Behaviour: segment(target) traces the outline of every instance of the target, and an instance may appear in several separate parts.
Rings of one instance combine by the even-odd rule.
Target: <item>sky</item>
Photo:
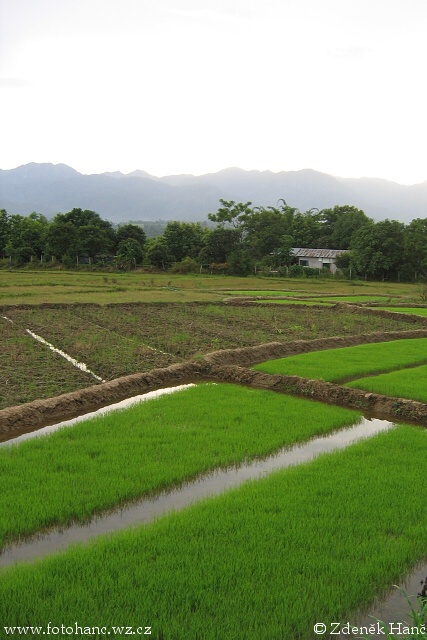
[[[411,185],[427,180],[427,83],[427,0],[0,0],[0,169],[9,169],[31,162],[65,163],[84,174],[141,169],[156,176],[187,173],[199,175],[231,167],[279,172],[309,168],[340,177],[376,177]]]

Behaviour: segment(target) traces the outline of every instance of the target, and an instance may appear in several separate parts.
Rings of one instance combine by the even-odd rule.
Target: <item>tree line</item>
[[[76,208],[66,214],[58,213],[51,222],[37,212],[28,216],[10,215],[4,210],[0,210],[0,257],[17,266],[36,260],[43,262],[59,262],[68,268],[86,262],[112,262],[118,269],[129,269],[144,265],[184,272],[198,271],[203,267],[236,275],[248,275],[260,268],[285,274],[297,274],[298,270],[293,264],[292,247],[348,250],[337,259],[337,266],[345,273],[366,278],[417,281],[427,275],[427,218],[414,220],[409,224],[387,219],[376,223],[361,210],[353,206],[345,205],[321,210],[313,209],[303,212],[281,200],[275,206],[254,207],[251,202],[241,203],[221,199],[217,212],[208,215],[209,220],[217,226],[210,228],[198,222],[168,222],[162,234],[149,239],[141,226],[129,223],[114,227],[112,223],[102,219],[96,212]]]

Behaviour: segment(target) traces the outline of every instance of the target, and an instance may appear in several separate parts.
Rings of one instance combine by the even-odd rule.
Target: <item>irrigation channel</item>
[[[218,495],[247,481],[261,478],[276,470],[307,462],[322,454],[345,448],[355,442],[392,428],[394,423],[384,420],[363,418],[359,423],[325,436],[315,438],[304,444],[281,450],[263,459],[256,459],[240,466],[216,470],[171,490],[166,490],[152,497],[131,502],[96,516],[86,524],[75,524],[68,527],[54,528],[39,533],[18,543],[7,545],[0,554],[0,567],[10,566],[20,562],[31,561],[66,549],[70,544],[81,543],[100,535],[110,534],[133,526],[150,522],[159,517],[186,507],[203,498]],[[407,619],[409,609],[405,594],[409,595],[411,603],[416,606],[416,597],[420,588],[420,576],[427,576],[427,562],[416,567],[400,586],[405,590],[394,589],[386,600],[376,604],[374,609],[367,613],[361,614],[355,622],[359,625],[370,625],[375,617],[386,623],[395,622],[400,615]],[[154,391],[128,399],[79,417],[23,434],[0,444],[4,447],[37,437],[41,437],[59,429],[69,427],[76,423],[113,410],[125,408],[134,404],[195,385],[188,384]]]

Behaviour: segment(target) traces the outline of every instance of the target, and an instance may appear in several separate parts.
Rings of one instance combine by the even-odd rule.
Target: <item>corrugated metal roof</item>
[[[347,250],[321,249],[299,248],[292,248],[292,252],[295,257],[323,258],[335,258],[343,253],[347,252]]]

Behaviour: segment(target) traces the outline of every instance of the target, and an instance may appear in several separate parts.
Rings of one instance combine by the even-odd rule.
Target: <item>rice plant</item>
[[[425,498],[425,455],[427,431],[410,427],[400,427],[366,441],[300,466],[281,471],[143,527],[92,542],[32,565],[19,566],[0,571],[0,617],[2,625],[73,624],[138,627],[145,624],[152,627],[152,637],[179,640],[239,638],[258,638],[262,640],[308,639],[314,637],[314,624],[322,622],[329,630],[333,621],[349,621],[405,574],[425,553],[425,523],[421,513]]]
[[[359,416],[357,412],[269,392],[228,385],[209,385],[205,384],[83,422],[36,439],[0,449],[0,543],[48,526],[62,524],[75,520],[84,521],[94,513],[129,499],[135,498],[190,479],[211,469],[235,464],[256,456],[265,456],[278,449],[356,422]]]

